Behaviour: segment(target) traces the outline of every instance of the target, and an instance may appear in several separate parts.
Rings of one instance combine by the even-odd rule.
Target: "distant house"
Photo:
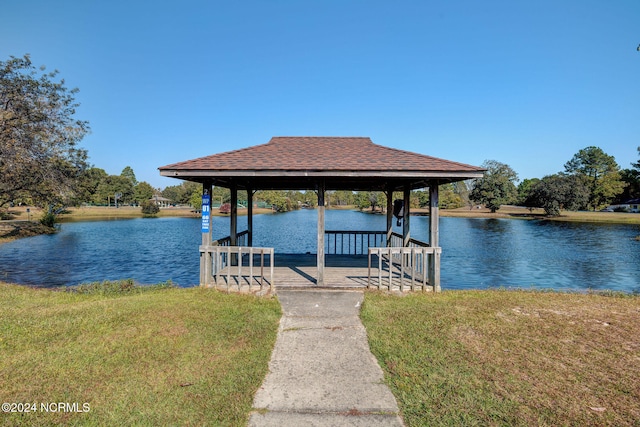
[[[230,203],[223,203],[219,208],[220,213],[227,214],[229,214],[231,211],[231,207]]]
[[[607,210],[619,211],[623,210],[629,212],[636,213],[640,213],[640,198],[635,198],[637,199],[632,199],[628,200],[623,203],[615,205],[611,205]]]
[[[163,197],[157,194],[150,199],[148,199],[154,202],[155,202],[157,206],[162,208],[171,206],[171,200]]]

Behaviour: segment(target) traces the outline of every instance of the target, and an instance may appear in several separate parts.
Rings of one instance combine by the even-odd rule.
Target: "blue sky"
[[[433,1],[282,0],[242,1],[3,0],[0,30],[0,59],[30,54],[34,64],[58,70],[69,86],[79,88],[77,118],[88,120],[93,131],[81,143],[89,152],[91,164],[118,175],[127,164],[133,168],[138,179],[163,188],[181,181],[158,176],[158,166],[267,142],[273,136],[370,136],[375,143],[475,165],[489,159],[509,164],[523,179],[557,173],[578,150],[595,144],[614,157],[623,169],[638,159],[636,147],[640,145],[640,12],[639,0]]]

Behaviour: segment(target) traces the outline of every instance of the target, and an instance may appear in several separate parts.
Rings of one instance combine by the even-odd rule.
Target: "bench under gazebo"
[[[268,143],[159,167],[160,175],[200,183],[203,187],[202,241],[200,247],[200,285],[237,290],[293,285],[299,282],[278,272],[279,267],[298,272],[305,285],[316,287],[347,286],[346,277],[355,278],[354,287],[364,286],[393,290],[440,290],[440,266],[438,185],[481,177],[484,170],[478,167],[378,145],[366,137],[273,137]],[[312,255],[315,266],[310,272],[310,256],[301,254],[275,254],[272,247],[253,247],[253,195],[260,190],[314,190],[317,195],[317,253]],[[325,193],[333,190],[362,191],[381,191],[387,195],[387,213],[386,230],[367,230],[355,231],[325,230]],[[410,237],[410,191],[428,187],[430,199],[429,242],[420,242]],[[231,196],[230,235],[213,241],[211,233],[211,193],[214,185],[230,189]],[[402,192],[403,208],[402,235],[393,232],[393,192]],[[247,230],[238,233],[237,200],[239,190],[247,191]],[[351,248],[353,240],[354,251],[343,252],[346,243]],[[345,274],[334,274],[337,268],[347,269]],[[342,250],[337,254],[338,241]]]

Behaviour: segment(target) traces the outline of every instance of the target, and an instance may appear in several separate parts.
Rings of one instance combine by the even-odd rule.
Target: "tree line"
[[[483,204],[494,212],[502,205],[515,204],[532,208],[542,208],[548,216],[558,216],[561,210],[598,210],[613,204],[621,204],[628,200],[640,198],[640,161],[631,164],[631,168],[621,169],[613,156],[606,154],[600,147],[590,146],[578,151],[564,166],[564,171],[541,178],[525,179],[516,186],[517,174],[508,165],[495,161],[486,161],[483,165],[487,170],[483,177],[474,181],[469,200]],[[640,158],[640,147],[636,148]]]
[[[110,175],[88,162],[88,152],[78,145],[90,130],[89,123],[75,118],[77,103],[74,99],[78,89],[69,89],[56,71],[48,72],[33,65],[29,56],[0,61],[0,209],[19,203],[44,207],[49,212],[56,212],[68,206],[78,206],[82,204],[156,206],[152,199],[162,196],[175,205],[190,205],[196,208],[201,204],[202,185],[186,182],[160,190],[145,182],[138,182],[132,167],[126,166],[119,175]],[[543,208],[548,215],[557,215],[562,210],[599,209],[608,204],[640,197],[640,161],[631,164],[631,168],[621,169],[613,157],[594,146],[579,150],[564,166],[564,171],[542,178],[525,179],[517,185],[518,175],[510,166],[492,159],[482,163],[487,172],[477,180],[440,185],[440,208],[446,209],[481,204],[495,212],[501,205],[512,204]],[[318,202],[314,191],[258,191],[253,198],[278,211],[286,211],[306,206],[313,207]],[[387,196],[382,192],[329,191],[326,197],[328,204],[334,206],[353,205],[361,209],[385,209]],[[411,193],[411,207],[429,206],[428,191],[420,190]],[[211,198],[223,204],[230,201],[229,189],[215,187]],[[247,200],[247,194],[240,191],[239,200]]]

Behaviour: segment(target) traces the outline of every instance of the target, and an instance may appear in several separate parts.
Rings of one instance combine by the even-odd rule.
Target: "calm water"
[[[443,289],[506,287],[572,289],[607,289],[640,292],[640,242],[633,240],[640,232],[639,226],[582,224],[516,220],[440,218],[440,243],[443,248],[441,281]],[[181,286],[195,286],[199,279],[200,220],[193,218],[156,218],[90,222],[63,223],[59,233],[18,240],[0,246],[0,280],[42,286],[74,285],[85,282],[131,278],[141,283],[156,283],[170,279]],[[284,214],[254,216],[254,245],[274,247],[277,253],[316,252],[316,210],[303,210]],[[386,222],[385,216],[329,210],[326,214],[326,230],[384,230]],[[428,217],[411,217],[412,237],[428,241]],[[213,217],[213,234],[215,238],[229,235],[229,218]],[[239,230],[246,229],[246,217],[239,217]]]

